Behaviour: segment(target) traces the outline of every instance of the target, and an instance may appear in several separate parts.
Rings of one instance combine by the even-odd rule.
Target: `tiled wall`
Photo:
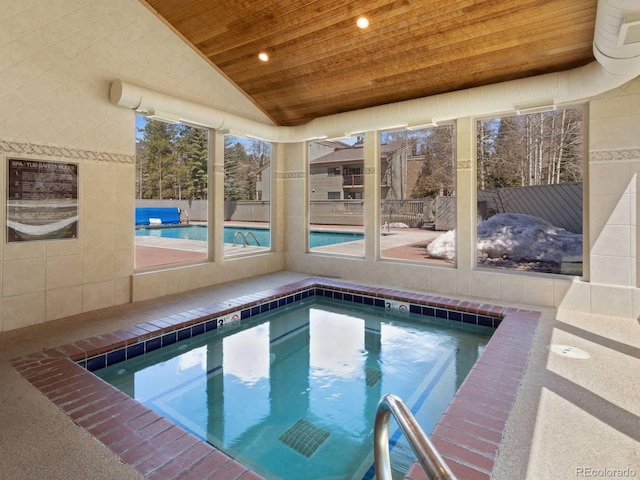
[[[475,229],[474,207],[476,186],[474,181],[475,137],[472,127],[473,118],[457,119],[457,268],[400,265],[391,261],[379,262],[373,254],[360,258],[330,258],[323,256],[302,254],[292,242],[287,247],[287,267],[293,270],[429,290],[454,295],[469,295],[498,301],[513,302],[636,318],[640,313],[640,291],[636,288],[638,283],[636,234],[637,230],[636,185],[640,160],[640,78],[604,94],[585,104],[588,118],[586,137],[589,157],[585,183],[587,226],[585,234],[585,278],[578,279],[546,275],[530,275],[474,270],[473,236]],[[305,181],[292,179],[286,186],[297,193]],[[291,200],[286,208],[299,209],[298,200]],[[300,163],[291,167],[301,171],[304,165]]]
[[[590,102],[589,217],[590,221],[589,236],[591,271],[591,311],[637,317],[639,312],[638,298],[637,243],[637,185],[640,166],[640,80],[636,79],[617,90],[604,94]]]
[[[125,225],[133,223],[133,211],[129,206],[133,200],[133,191],[130,179],[133,173],[133,159],[130,155],[113,154],[106,161],[100,152],[25,142],[0,142],[0,154],[3,158],[12,157],[58,160],[80,164],[79,185],[79,214],[80,218],[78,238],[58,241],[10,243],[2,245],[2,326],[7,330],[130,301],[130,280],[133,262],[133,240],[130,229],[126,232]],[[6,167],[3,166],[0,178],[5,183]]]
[[[125,302],[141,300],[286,268],[303,272],[434,291],[451,295],[473,295],[495,300],[637,317],[640,312],[640,297],[637,286],[636,195],[637,168],[640,163],[640,80],[635,81],[589,102],[589,178],[587,183],[589,222],[588,234],[590,283],[559,278],[474,271],[472,258],[474,153],[473,118],[457,120],[458,184],[458,268],[436,268],[377,261],[370,243],[362,260],[305,254],[306,205],[305,146],[298,144],[276,147],[274,224],[276,253],[226,262],[216,246],[213,264],[134,275],[133,260],[134,111],[111,105],[108,94],[111,81],[119,79],[259,121],[270,121],[248,99],[164,25],[137,0],[0,0],[0,159],[0,181],[5,185],[6,159],[11,156],[78,163],[80,167],[80,230],[78,240],[0,244],[1,269],[0,332]],[[374,157],[367,159],[365,181],[372,184],[377,163]],[[377,225],[370,215],[364,227],[368,237],[376,237]],[[215,160],[213,184],[221,183],[223,172],[220,160]],[[364,140],[373,145],[376,134],[367,133]],[[0,209],[0,222],[5,223],[5,201]]]
[[[114,106],[109,102],[109,86],[114,79],[145,85],[218,108],[233,105],[234,113],[263,122],[269,121],[245,96],[227,82],[210,65],[179,39],[137,0],[0,0],[0,180],[5,186],[6,158],[16,157],[79,163],[79,238],[75,240],[0,244],[1,270],[0,332],[62,317],[131,301],[134,295],[138,298],[154,297],[173,290],[201,286],[203,282],[185,274],[183,279],[146,278],[133,290],[133,243],[135,119],[133,111]],[[205,276],[211,284],[223,277],[208,271]],[[280,268],[267,262],[256,269],[262,271]],[[5,201],[0,209],[0,221],[5,224]],[[244,275],[250,274],[249,267],[238,269]]]

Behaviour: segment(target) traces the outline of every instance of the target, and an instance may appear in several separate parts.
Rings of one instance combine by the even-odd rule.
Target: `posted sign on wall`
[[[37,240],[77,238],[78,210],[78,164],[20,159],[9,159],[7,177],[7,242]]]

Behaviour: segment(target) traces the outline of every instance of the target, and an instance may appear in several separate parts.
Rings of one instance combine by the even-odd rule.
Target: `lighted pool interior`
[[[264,477],[252,470],[252,460],[230,457],[180,426],[97,377],[92,372],[164,347],[182,348],[178,341],[185,340],[196,349],[205,332],[213,332],[222,324],[224,330],[210,335],[223,343],[232,341],[228,331],[238,316],[244,324],[238,331],[253,335],[252,328],[265,328],[249,318],[265,313],[285,314],[296,304],[323,297],[347,302],[347,310],[361,303],[385,311],[389,309],[438,318],[437,322],[490,326],[496,329],[486,345],[459,350],[479,357],[477,361],[465,360],[471,369],[459,388],[455,388],[465,375],[457,372],[445,387],[424,388],[429,372],[413,383],[416,391],[435,393],[437,389],[444,388],[455,393],[430,434],[431,440],[454,473],[461,479],[471,475],[488,479],[491,474],[502,434],[517,392],[540,313],[516,308],[452,299],[416,292],[405,292],[386,287],[359,285],[335,279],[308,277],[299,281],[262,290],[171,315],[14,359],[11,365],[61,410],[145,478],[226,479],[257,480]],[[368,346],[361,341],[365,351],[360,351],[360,389],[356,395],[373,403],[379,401],[375,396],[365,397],[367,372]],[[245,424],[239,420],[214,433],[221,438],[239,436],[235,444],[251,443],[251,434],[238,434]],[[267,348],[267,340],[262,340],[262,349],[269,348],[269,375],[275,374],[271,369],[271,353],[275,353],[274,364],[289,341],[295,343],[295,336]],[[226,417],[245,414],[249,410],[226,402],[223,409],[214,410]],[[419,465],[413,462],[407,478],[422,480],[426,478]],[[274,396],[273,385],[286,384],[271,378],[255,382],[269,388],[269,395]],[[300,375],[303,386],[312,381],[309,372],[311,353],[306,353],[306,376]],[[223,375],[213,375],[229,391],[248,388],[244,384],[228,387]],[[403,323],[408,317],[391,315],[384,322]],[[394,455],[401,451],[399,438],[391,437]],[[380,376],[381,386],[396,377],[388,373]],[[253,350],[243,341],[245,354],[240,359],[251,357]],[[361,334],[365,338],[377,338],[366,326]],[[406,400],[414,406],[419,395],[415,393]],[[257,402],[266,410],[266,392]],[[260,415],[257,409],[249,411],[254,419]],[[424,351],[427,363],[436,359]],[[354,365],[350,359],[343,364],[350,368]],[[194,369],[203,377],[203,366]],[[344,381],[338,374],[334,383]],[[371,478],[369,469],[362,478]],[[208,364],[215,364],[219,359],[215,357]],[[139,388],[137,378],[132,386]]]
[[[319,296],[313,296],[255,316],[230,321],[214,330],[96,371],[97,375],[127,394],[248,466],[267,479],[297,480],[328,479],[373,479],[373,422],[378,401],[385,393],[394,393],[404,399],[425,431],[431,431],[465,377],[482,352],[494,329],[490,327],[440,319],[410,312],[403,304],[374,306]],[[416,457],[400,432],[392,430],[390,435],[393,478],[402,479]]]
[[[146,236],[164,238],[206,241],[208,236],[206,225],[184,225],[180,226],[167,226],[137,227],[135,231],[135,236]],[[231,244],[235,243],[242,245],[244,237],[249,245],[258,245],[264,247],[270,247],[270,229],[253,227],[232,227],[228,226],[224,228],[224,243]],[[312,248],[364,239],[364,234],[357,232],[335,231],[311,230],[309,234],[309,246]]]

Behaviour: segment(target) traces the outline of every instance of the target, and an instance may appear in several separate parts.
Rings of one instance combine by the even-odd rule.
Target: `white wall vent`
[[[515,105],[516,115],[521,115],[538,113],[542,113],[556,110],[557,108],[556,104],[552,100],[529,104]]]

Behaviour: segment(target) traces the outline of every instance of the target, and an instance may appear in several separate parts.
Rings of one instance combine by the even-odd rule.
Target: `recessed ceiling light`
[[[357,19],[356,24],[360,29],[364,29],[368,27],[369,25],[369,19],[363,16]]]
[[[267,53],[263,52],[262,52],[260,53],[259,53],[258,57],[261,61],[266,62],[269,60],[269,56]]]

